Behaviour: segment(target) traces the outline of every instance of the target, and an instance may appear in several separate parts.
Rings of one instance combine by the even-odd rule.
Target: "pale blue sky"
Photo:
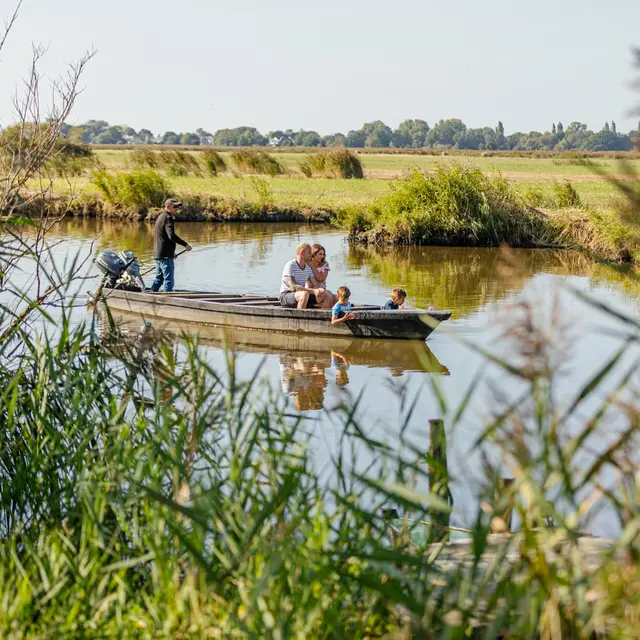
[[[508,134],[516,130],[547,130],[553,122],[579,120],[598,130],[606,120],[616,119],[620,131],[636,127],[637,118],[627,113],[640,98],[631,91],[631,45],[640,46],[640,0],[439,0],[327,0],[319,1],[289,0],[110,0],[24,0],[20,18],[0,60],[0,114],[5,125],[11,110],[11,96],[28,67],[31,42],[50,44],[45,69],[51,75],[92,45],[99,51],[84,75],[85,89],[73,114],[75,123],[92,118],[163,132],[250,125],[265,131],[278,128],[315,129],[322,134],[358,128],[366,121],[381,119],[393,127],[405,118],[422,118],[431,123],[441,118],[460,117],[469,126],[494,125],[500,118]],[[0,0],[0,15],[9,16],[13,0]]]

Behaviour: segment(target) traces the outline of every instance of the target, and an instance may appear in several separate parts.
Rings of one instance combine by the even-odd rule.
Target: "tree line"
[[[600,131],[591,131],[586,124],[576,121],[564,126],[561,122],[553,123],[549,131],[517,132],[507,135],[501,121],[495,127],[469,128],[459,119],[440,120],[431,127],[425,120],[409,119],[393,129],[380,120],[366,123],[358,130],[321,136],[317,131],[274,130],[264,134],[253,127],[241,127],[221,129],[212,133],[200,128],[193,132],[178,133],[171,130],[159,135],[147,129],[136,130],[126,125],[113,125],[101,120],[92,120],[77,126],[65,126],[63,133],[68,139],[89,144],[142,144],[223,146],[332,147],[367,148],[455,148],[463,150],[566,151],[622,151],[640,147],[640,121],[637,130],[626,133],[618,132],[615,122],[606,122]]]

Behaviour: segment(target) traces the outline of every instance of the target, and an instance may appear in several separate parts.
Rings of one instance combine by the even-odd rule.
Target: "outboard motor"
[[[104,274],[104,286],[107,288],[119,288],[131,290],[145,289],[141,275],[139,262],[131,250],[122,252],[118,255],[114,251],[107,249],[100,254],[95,260],[98,267]]]
[[[123,276],[120,276],[135,286],[140,287],[143,291],[145,288],[144,282],[142,279],[139,262],[132,250],[127,250],[120,253],[119,256],[126,266],[128,265]]]
[[[114,288],[121,275],[126,268],[126,263],[114,251],[107,249],[100,254],[95,260],[95,262],[98,267],[104,274],[104,286],[110,288]]]

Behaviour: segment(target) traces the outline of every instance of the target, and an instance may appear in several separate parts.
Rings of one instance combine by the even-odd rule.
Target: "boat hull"
[[[113,289],[105,291],[104,300],[110,309],[139,314],[151,318],[158,318],[247,329],[273,331],[285,333],[370,338],[425,340],[441,321],[449,319],[451,312],[412,310],[385,311],[372,308],[354,309],[355,319],[336,325],[331,325],[331,314],[330,310],[308,309],[287,309],[277,306],[252,306],[251,297],[237,294],[216,294],[204,292],[173,292],[169,294],[146,292],[135,292]],[[216,295],[225,302],[217,301]]]

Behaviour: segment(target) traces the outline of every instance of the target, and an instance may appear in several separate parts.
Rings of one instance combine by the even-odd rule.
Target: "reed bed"
[[[486,460],[481,481],[475,479],[478,502],[465,517],[472,533],[469,553],[454,563],[447,540],[452,508],[446,457],[447,440],[465,420],[478,420],[464,410],[482,387],[476,379],[460,406],[450,406],[435,380],[431,389],[446,420],[434,420],[424,447],[405,439],[400,428],[397,442],[381,442],[358,420],[350,403],[337,409],[341,444],[328,469],[316,470],[308,452],[312,426],[291,413],[257,373],[250,379],[239,379],[231,354],[225,371],[213,369],[198,345],[186,337],[181,357],[148,329],[132,335],[121,332],[110,317],[73,326],[65,310],[54,326],[42,315],[38,332],[32,323],[6,328],[15,316],[2,317],[0,349],[1,481],[0,534],[0,633],[12,637],[188,637],[335,638],[414,637],[418,638],[637,637],[639,632],[640,578],[638,571],[639,494],[634,461],[640,418],[634,374],[638,364],[624,343],[566,403],[558,403],[555,390],[571,346],[559,309],[547,315],[534,303],[517,303],[501,337],[512,346],[510,359],[484,354],[505,377],[520,382],[517,398],[496,397],[495,420],[484,426],[470,451]],[[621,533],[610,545],[586,549],[583,536],[604,506]],[[380,506],[394,508],[406,516],[404,534],[390,540]],[[603,308],[625,328],[630,341],[640,336],[637,319]],[[412,399],[399,397],[399,421],[410,419]],[[509,511],[519,523],[517,535],[493,533],[508,530]],[[421,520],[432,523],[424,540],[413,535]],[[375,464],[363,470],[356,462],[366,451]],[[617,415],[615,438],[611,438],[610,415]],[[507,461],[511,482],[501,481]],[[574,292],[586,304],[602,305]],[[596,442],[609,442],[597,452]],[[626,398],[621,414],[618,398]]]

